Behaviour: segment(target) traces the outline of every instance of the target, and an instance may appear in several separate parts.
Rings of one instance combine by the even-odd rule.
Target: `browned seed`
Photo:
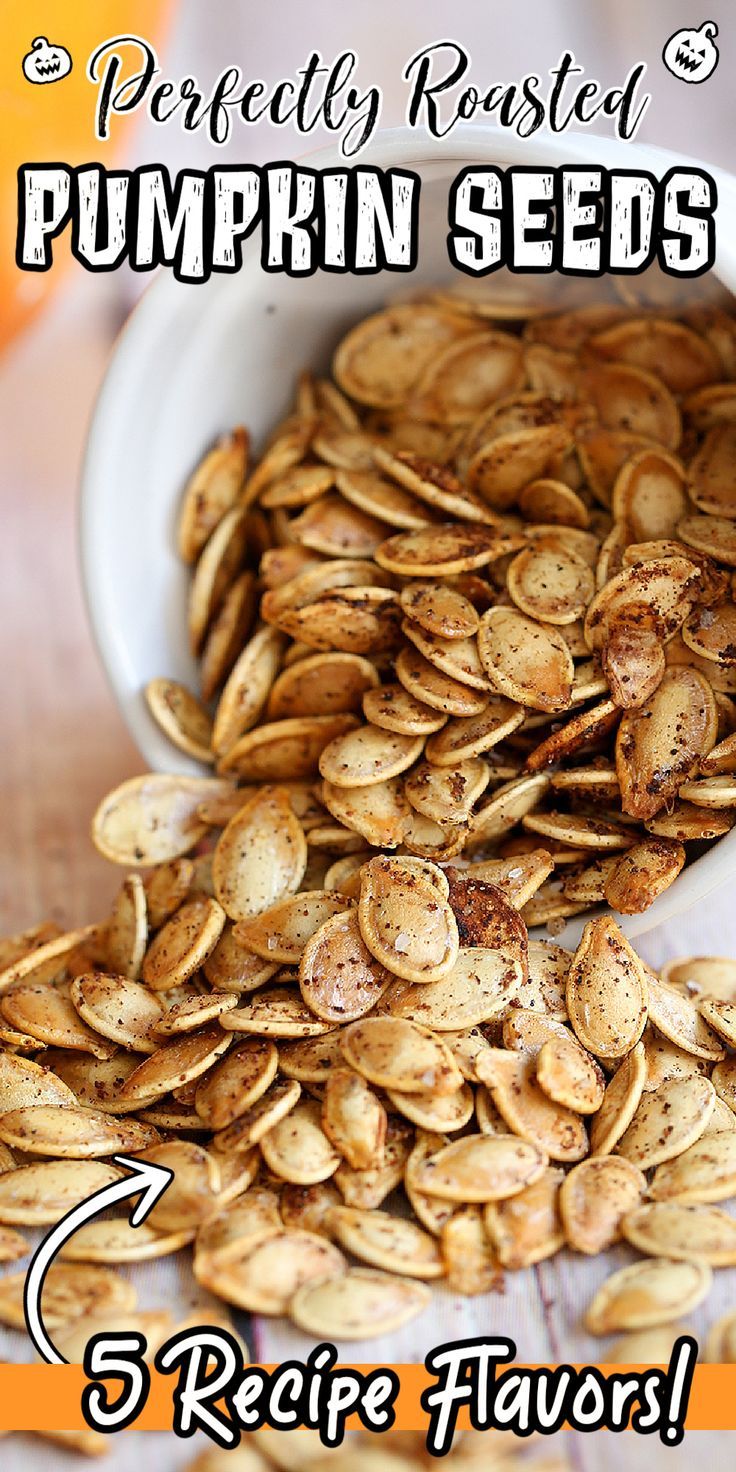
[[[129,1101],[138,1100],[146,1101],[161,1097],[172,1090],[201,1076],[229,1047],[231,1039],[216,1023],[198,1032],[164,1044],[140,1064],[125,1082],[121,1091],[121,1097]]]
[[[615,1149],[627,1159],[645,1169],[658,1165],[679,1155],[699,1139],[706,1129],[715,1105],[715,1091],[709,1080],[696,1074],[670,1080],[655,1092],[645,1093],[627,1129]]]
[[[299,981],[302,998],[313,1014],[327,1023],[352,1022],[370,1011],[381,998],[392,980],[391,974],[367,947],[361,933],[356,912],[348,909],[334,915],[320,926],[305,947],[299,966]]]
[[[606,1155],[610,1153],[629,1125],[638,1107],[645,1086],[647,1066],[643,1043],[639,1041],[619,1066],[607,1086],[601,1106],[592,1123],[590,1140],[593,1155]]]
[[[458,927],[452,908],[445,897],[424,881],[422,876],[410,870],[399,871],[390,860],[371,860],[363,871],[358,916],[361,935],[370,952],[382,966],[395,975],[411,981],[431,983],[438,980],[451,970],[457,959],[459,947]]]
[[[91,1160],[84,1163],[74,1160],[61,1159],[38,1162],[5,1170],[0,1176],[0,1222],[32,1227],[53,1224],[79,1203],[120,1178],[120,1170],[105,1163]]]
[[[333,1024],[320,1019],[303,1000],[294,987],[274,985],[259,990],[232,1011],[223,1015],[222,1026],[227,1033],[247,1033],[263,1037],[301,1039],[320,1038],[322,1034],[331,1032]]]
[[[225,910],[215,899],[208,896],[196,896],[178,909],[159,931],[149,947],[143,960],[142,973],[144,982],[154,991],[167,991],[192,977],[217,944],[226,920]]]
[[[138,977],[143,959],[148,937],[148,921],[146,891],[140,875],[133,873],[126,878],[113,904],[113,909],[105,930],[106,963],[109,970],[134,979]]]
[[[322,1109],[322,1128],[330,1141],[354,1170],[365,1170],[381,1164],[383,1160],[387,1128],[387,1118],[385,1108],[376,1094],[359,1074],[349,1068],[333,1067],[327,1077]]]
[[[149,711],[172,744],[196,760],[206,763],[214,761],[212,746],[212,719],[203,703],[178,681],[160,677],[148,682],[145,693]]]
[[[562,636],[553,628],[546,628],[517,609],[498,607],[483,615],[478,637],[480,657],[494,687],[501,694],[523,706],[551,712],[563,710],[569,705],[574,673],[572,658]]]
[[[462,1203],[484,1203],[514,1196],[540,1177],[546,1165],[546,1157],[538,1148],[511,1135],[494,1136],[482,1135],[469,1135],[442,1148],[418,1165],[414,1178],[417,1188],[429,1195]]]
[[[214,1131],[222,1130],[239,1118],[264,1094],[275,1077],[279,1059],[275,1044],[268,1039],[246,1038],[231,1049],[197,1084],[195,1096],[195,1107],[203,1122]]]
[[[638,1167],[628,1160],[610,1155],[597,1155],[574,1166],[564,1180],[560,1193],[560,1208],[566,1241],[575,1251],[589,1255],[596,1255],[608,1249],[619,1239],[622,1220],[626,1213],[638,1205],[646,1189],[646,1178]]]
[[[185,562],[192,563],[202,550],[209,536],[222,517],[236,502],[245,477],[249,443],[248,432],[242,427],[238,427],[229,434],[222,436],[214,447],[202,459],[187,484],[178,527],[178,545],[180,554]]]
[[[402,1093],[420,1093],[429,1088],[441,1095],[453,1093],[462,1086],[462,1076],[446,1044],[428,1030],[401,1018],[376,1017],[352,1023],[341,1035],[341,1047],[347,1063],[371,1083],[379,1087],[397,1089]]]
[[[686,852],[682,843],[672,839],[654,838],[632,846],[613,866],[604,879],[603,890],[605,898],[612,908],[620,913],[635,914],[647,910],[657,897],[673,883],[685,864]]]
[[[113,1119],[101,1112],[90,1109],[43,1105],[18,1108],[0,1115],[0,1140],[29,1154],[83,1160],[109,1156],[117,1152],[140,1150],[158,1141],[157,1131],[149,1125],[130,1119]]]
[[[286,792],[278,788],[263,788],[228,824],[218,841],[213,858],[213,883],[222,908],[231,919],[240,920],[261,912],[298,888],[305,870],[307,854],[304,833],[292,809]]]
[[[695,770],[699,760],[715,743],[717,732],[717,711],[711,686],[697,670],[680,667],[667,670],[655,694],[638,709],[626,712],[619,727],[616,743],[616,769],[621,790],[623,811],[640,819],[651,819],[676,795],[680,786]]]
[[[567,979],[567,1008],[574,1030],[581,1043],[598,1058],[618,1058],[632,1049],[642,1034],[647,1016],[647,987],[641,963],[613,920],[603,917],[587,924]]]
[[[203,972],[213,989],[223,992],[231,991],[237,994],[254,990],[267,982],[275,973],[278,968],[278,962],[268,962],[242,945],[235,936],[235,926],[229,923],[224,927],[216,946],[203,963]]]
[[[110,1057],[115,1050],[109,1042],[81,1019],[70,997],[62,991],[48,984],[20,984],[4,995],[0,1005],[3,1017],[13,1026],[48,1046],[73,1049],[101,1058]]]
[[[123,977],[106,975],[100,972],[93,972],[76,978],[71,987],[71,998],[81,1018],[98,1033],[125,1048],[139,1052],[153,1052],[157,1046],[151,1032],[163,1014],[163,1005],[156,994],[147,987]]]

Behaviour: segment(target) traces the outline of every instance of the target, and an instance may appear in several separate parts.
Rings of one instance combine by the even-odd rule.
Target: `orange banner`
[[[84,1430],[86,1425],[81,1409],[81,1395],[88,1382],[80,1366],[17,1365],[0,1364],[0,1431]],[[736,1430],[736,1365],[700,1365],[695,1369],[686,1422],[686,1430]],[[390,1367],[399,1374],[401,1386],[395,1405],[395,1430],[426,1430],[429,1421],[421,1406],[421,1392],[437,1383],[424,1367],[416,1365],[395,1365]],[[177,1376],[162,1376],[152,1369],[150,1394],[145,1407],[131,1429],[160,1431],[172,1428],[172,1396]],[[467,1429],[470,1425],[466,1408],[461,1408],[458,1417],[458,1429]],[[624,1368],[620,1365],[598,1365],[603,1374],[621,1374]],[[348,1420],[348,1429],[358,1428],[358,1417]],[[363,1374],[380,1366],[360,1365]],[[115,1395],[116,1383],[109,1381],[110,1394]],[[641,1371],[649,1366],[625,1367]],[[514,1369],[531,1368],[515,1364]],[[270,1372],[276,1366],[265,1366]]]
[[[70,165],[117,159],[134,119],[120,119],[113,144],[101,144],[94,139],[94,88],[85,75],[88,57],[103,41],[118,34],[143,34],[155,45],[161,45],[173,0],[108,0],[101,6],[98,0],[35,0],[30,4],[7,6],[3,18],[3,45],[0,51],[0,292],[0,348],[4,345],[56,287],[63,273],[59,270],[43,274],[25,274],[15,266],[14,254],[17,214],[17,168],[25,162],[62,161]],[[36,39],[65,47],[72,59],[72,70],[53,85],[31,85],[22,65]],[[70,259],[62,244],[59,258]]]

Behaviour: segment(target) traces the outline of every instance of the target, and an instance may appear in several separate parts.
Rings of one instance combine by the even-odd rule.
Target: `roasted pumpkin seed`
[[[570,1021],[580,1042],[597,1058],[618,1058],[630,1051],[641,1037],[647,1018],[647,985],[641,963],[613,920],[604,917],[587,924],[570,970],[567,982],[567,1005]]]
[[[278,788],[264,788],[226,826],[215,849],[213,861],[213,884],[223,910],[231,919],[242,920],[259,913],[298,889],[306,866],[307,852],[304,833],[293,812],[286,792]]]
[[[647,1169],[677,1156],[697,1141],[706,1129],[715,1104],[715,1092],[709,1080],[695,1074],[684,1078],[670,1080],[655,1092],[644,1094],[630,1124],[616,1146],[617,1152],[642,1168]]]
[[[289,1303],[289,1316],[299,1329],[319,1339],[342,1340],[364,1339],[395,1332],[422,1312],[430,1303],[430,1291],[417,1281],[367,1269],[351,1268],[344,1274],[300,1286]]]
[[[513,1197],[540,1177],[546,1167],[546,1158],[540,1149],[510,1134],[500,1136],[468,1135],[443,1147],[417,1164],[413,1177],[416,1188],[430,1196],[453,1202],[482,1203]]]
[[[449,903],[417,873],[406,869],[399,871],[389,861],[375,859],[363,869],[358,916],[361,934],[372,955],[393,974],[415,982],[435,982],[449,972],[457,960],[459,944],[457,923]]]
[[[651,1257],[688,1262],[708,1264],[713,1267],[732,1266],[736,1260],[736,1222],[724,1211],[712,1206],[683,1204],[678,1202],[650,1202],[639,1207],[625,1216],[622,1222],[622,1233],[630,1244]]]
[[[555,628],[546,628],[517,609],[496,607],[484,614],[479,628],[478,645],[481,660],[494,688],[509,699],[532,709],[554,712],[565,709],[570,702],[574,673],[574,668],[567,644]]]
[[[613,1274],[598,1291],[588,1309],[585,1320],[587,1331],[598,1336],[620,1331],[630,1331],[652,1327],[669,1322],[694,1309],[709,1292],[712,1280],[711,1270],[707,1265],[672,1261],[665,1258],[656,1258],[626,1267]]]
[[[579,1163],[567,1174],[560,1191],[560,1209],[566,1242],[573,1250],[591,1256],[607,1250],[620,1239],[622,1219],[639,1204],[646,1189],[646,1179],[641,1170],[629,1160],[609,1155],[599,1155]]]

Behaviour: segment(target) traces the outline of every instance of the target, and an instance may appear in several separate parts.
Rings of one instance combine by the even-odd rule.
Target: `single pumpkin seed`
[[[138,977],[145,952],[148,935],[148,923],[146,893],[141,875],[134,873],[127,877],[117,895],[105,931],[106,962],[108,969],[118,974],[134,979]]]
[[[129,1101],[158,1099],[170,1091],[196,1079],[206,1072],[229,1047],[231,1039],[216,1023],[198,1032],[166,1043],[142,1061],[121,1088],[121,1099]]]
[[[397,1089],[401,1093],[420,1094],[430,1088],[440,1095],[453,1094],[462,1086],[462,1076],[446,1044],[428,1030],[401,1018],[375,1016],[352,1023],[341,1034],[341,1048],[346,1062],[370,1083],[381,1088]]]
[[[223,796],[231,790],[231,783],[216,779],[178,777],[159,774],[149,774],[130,779],[108,793],[98,807],[92,822],[92,838],[99,852],[113,862],[128,866],[149,866],[173,860],[189,852],[206,833],[206,825],[198,816],[199,805],[206,799]]]
[[[643,820],[651,819],[676,795],[681,785],[697,768],[699,761],[715,744],[717,733],[717,710],[712,689],[705,677],[696,670],[675,666],[667,670],[656,692],[639,708],[626,711],[619,727],[616,742],[616,769],[620,787],[624,813]]]
[[[151,1031],[163,1016],[164,1008],[157,995],[147,987],[124,976],[108,976],[101,972],[93,972],[76,978],[71,987],[71,998],[81,1018],[98,1033],[124,1048],[141,1053],[153,1053],[157,1045]]]
[[[730,1198],[736,1191],[736,1133],[730,1128],[712,1133],[706,1128],[700,1138],[675,1158],[658,1165],[650,1184],[649,1193],[656,1201],[678,1201],[686,1204],[719,1202]],[[716,1106],[723,1101],[717,1100]]]
[[[258,720],[266,705],[272,685],[279,671],[286,644],[284,634],[267,625],[256,630],[236,659],[220,696],[210,736],[211,751],[220,756],[230,751],[235,744]]]
[[[387,1128],[386,1110],[378,1097],[358,1073],[345,1067],[333,1066],[327,1077],[322,1107],[322,1129],[335,1148],[354,1170],[364,1170],[380,1165],[383,1160]]]
[[[320,926],[305,947],[299,967],[299,981],[302,998],[308,1009],[327,1024],[353,1021],[371,1011],[391,983],[392,975],[366,946],[355,911],[349,910],[334,915]]]
[[[501,1200],[517,1194],[540,1177],[546,1166],[546,1157],[540,1149],[512,1135],[493,1136],[483,1135],[468,1135],[445,1146],[419,1163],[414,1172],[414,1182],[418,1190],[442,1200],[470,1204]]]
[[[617,1058],[629,1052],[640,1039],[647,1019],[647,985],[641,963],[613,920],[603,917],[586,925],[567,979],[567,1005],[569,1017],[576,1035],[585,1048],[597,1058]]]
[[[617,1152],[644,1169],[656,1166],[679,1155],[698,1140],[706,1128],[715,1104],[715,1092],[709,1080],[696,1075],[670,1080],[655,1092],[645,1093],[631,1122],[616,1146]]]
[[[395,1332],[426,1309],[431,1299],[430,1290],[422,1283],[369,1269],[351,1268],[345,1273],[301,1286],[290,1301],[288,1310],[290,1318],[301,1330],[320,1339],[339,1340],[364,1339]]]
[[[554,628],[547,628],[514,608],[495,607],[483,615],[478,635],[478,647],[482,663],[494,687],[501,694],[523,706],[533,709],[554,712],[566,709],[570,702],[574,673],[574,668],[567,644]]]
[[[148,1261],[172,1254],[193,1240],[194,1229],[183,1228],[168,1232],[158,1232],[146,1222],[133,1229],[127,1218],[116,1220],[87,1221],[63,1246],[60,1255],[66,1262],[113,1264],[122,1264]]]
[[[693,1002],[674,987],[647,972],[647,995],[650,1021],[662,1035],[676,1045],[697,1058],[718,1062],[724,1056],[724,1050],[719,1038],[709,1027]]]
[[[21,1107],[0,1115],[0,1140],[29,1154],[85,1160],[143,1149],[157,1141],[159,1135],[153,1127],[132,1119],[113,1119],[101,1112],[90,1109],[43,1105],[34,1107]]]
[[[644,1045],[640,1040],[619,1065],[606,1088],[601,1106],[592,1122],[590,1139],[591,1153],[596,1156],[606,1156],[610,1154],[630,1124],[637,1110],[644,1090],[647,1073],[647,1064]]]
[[[687,1262],[706,1263],[713,1267],[732,1266],[736,1261],[736,1222],[725,1211],[713,1206],[683,1204],[679,1202],[650,1202],[639,1207],[623,1218],[622,1233],[630,1244],[651,1257]]]
[[[262,912],[287,895],[296,893],[304,873],[307,856],[306,841],[301,827],[292,810],[287,794],[282,789],[265,787],[228,824],[217,843],[213,860],[213,880],[216,894],[225,913],[232,919],[241,920]]]
[[[685,1263],[658,1258],[636,1263],[614,1273],[597,1292],[587,1311],[585,1323],[589,1332],[596,1335],[654,1327],[669,1322],[694,1309],[707,1295],[712,1285],[712,1271],[706,1264]]]
[[[198,1080],[195,1095],[195,1107],[204,1124],[215,1132],[224,1129],[242,1115],[264,1095],[275,1077],[279,1061],[276,1045],[268,1039],[247,1038],[232,1047],[226,1055]]]
[[[470,946],[459,951],[455,966],[446,976],[431,984],[395,981],[385,998],[385,1008],[393,1017],[401,1017],[438,1032],[452,1032],[478,1026],[503,1013],[519,992],[523,977],[521,964],[491,947]]]
[[[343,1248],[368,1266],[407,1277],[427,1280],[442,1277],[445,1270],[435,1239],[414,1223],[381,1211],[365,1211],[338,1205],[331,1214],[330,1227],[336,1239]]]
[[[403,687],[417,700],[446,716],[468,717],[480,714],[486,709],[487,695],[484,690],[477,690],[437,668],[417,649],[406,644],[399,652],[395,667],[398,679]]]
[[[641,1170],[627,1159],[608,1154],[594,1156],[574,1166],[565,1178],[560,1191],[560,1209],[566,1242],[574,1251],[594,1257],[607,1250],[620,1239],[622,1219],[639,1204],[646,1190],[646,1179]]]
[[[13,1026],[48,1046],[73,1049],[101,1058],[110,1057],[114,1051],[112,1045],[84,1022],[79,1016],[70,996],[48,984],[19,984],[2,998],[2,1015]]]
[[[181,683],[171,679],[159,677],[148,682],[144,691],[150,713],[173,745],[198,761],[208,763],[214,760],[212,748],[212,720],[205,706]]]
[[[98,1191],[120,1179],[121,1171],[101,1161],[54,1160],[35,1163],[8,1170],[0,1175],[0,1222],[28,1226],[52,1225],[61,1219],[74,1207]]]
[[[363,869],[358,916],[361,934],[372,955],[393,974],[415,982],[434,982],[449,972],[457,960],[459,945],[457,924],[449,903],[420,877],[408,871],[398,874],[389,862],[376,858]]]

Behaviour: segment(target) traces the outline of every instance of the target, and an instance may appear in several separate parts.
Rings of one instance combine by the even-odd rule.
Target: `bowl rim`
[[[105,621],[101,594],[105,571],[96,552],[103,515],[98,489],[104,473],[107,434],[111,420],[118,417],[135,365],[140,344],[165,340],[168,324],[178,316],[185,299],[190,312],[196,309],[198,284],[178,283],[168,271],[159,268],[131,311],[111,347],[109,359],[92,408],[81,465],[77,526],[82,591],[93,642],[122,718],[147,768],[164,772],[171,763],[171,749],[164,736],[153,727],[142,699],[131,700],[121,636]],[[611,167],[631,165],[633,160],[656,175],[676,164],[704,167],[702,162],[642,142],[629,142],[574,130],[558,135],[541,133],[528,140],[489,124],[463,124],[439,140],[406,125],[378,131],[359,159],[378,167],[424,165],[436,162],[464,164],[501,159],[505,164],[536,162],[541,166],[568,161]],[[696,905],[727,880],[736,865],[736,828],[688,866],[648,910],[637,916],[615,916],[625,933],[632,939],[668,922]],[[720,168],[708,166],[719,186],[719,211],[736,223],[736,180]],[[721,224],[719,256],[713,274],[730,277],[736,291],[736,249],[728,244],[736,235]],[[306,153],[294,162],[308,162],[310,167],[336,167],[346,163],[336,146],[328,146]],[[574,917],[554,939],[560,945],[573,944],[586,920],[609,911],[599,908],[580,918]],[[256,245],[252,236],[245,244],[242,270],[254,270]],[[211,289],[217,292],[228,289],[229,276],[211,277]],[[201,764],[191,763],[189,770],[202,773]]]

